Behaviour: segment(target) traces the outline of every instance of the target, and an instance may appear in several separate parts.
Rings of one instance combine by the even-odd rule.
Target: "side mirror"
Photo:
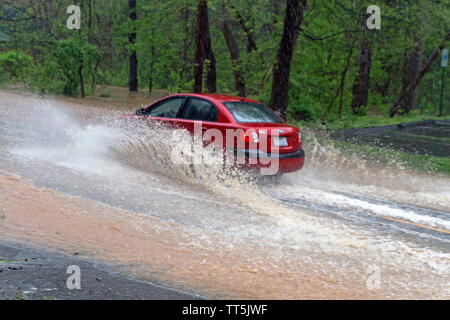
[[[141,108],[140,110],[139,108],[136,112],[136,115],[139,116],[141,116],[145,114],[145,109]]]

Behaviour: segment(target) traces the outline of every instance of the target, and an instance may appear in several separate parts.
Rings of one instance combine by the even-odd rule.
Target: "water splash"
[[[429,207],[444,214],[448,212],[449,180],[443,176],[423,174],[408,170],[398,163],[382,164],[343,151],[332,145],[323,144],[311,133],[305,141],[307,160],[304,170],[284,176],[276,183],[266,183],[232,167],[175,165],[172,160],[174,141],[184,143],[187,150],[193,147],[191,139],[162,126],[149,127],[142,121],[117,119],[117,114],[91,109],[73,111],[74,106],[47,101],[38,100],[30,103],[32,113],[17,109],[15,121],[9,120],[11,130],[18,128],[23,139],[9,150],[16,155],[40,162],[48,162],[57,166],[72,169],[95,176],[99,175],[111,179],[103,187],[107,193],[116,190],[119,195],[131,187],[141,190],[152,188],[165,188],[158,179],[165,182],[172,181],[168,191],[179,196],[190,187],[198,189],[192,197],[195,207],[189,215],[201,220],[201,224],[192,224],[193,235],[213,230],[236,251],[245,245],[256,249],[253,260],[263,270],[265,261],[270,260],[273,265],[287,261],[297,270],[308,264],[310,269],[327,276],[350,280],[364,276],[364,269],[371,264],[381,264],[392,281],[383,285],[395,296],[413,295],[427,286],[431,297],[448,297],[448,290],[439,279],[447,277],[450,257],[447,249],[431,244],[413,242],[397,233],[375,228],[369,223],[356,225],[319,213],[325,207],[328,212],[336,211],[343,215],[389,216],[448,230],[448,221],[444,215],[438,217],[430,215]],[[172,211],[160,216],[182,222],[190,218],[186,215],[175,216]],[[302,200],[304,205],[300,207],[285,203],[282,199]],[[210,210],[199,209],[201,201],[211,201]],[[157,203],[143,203],[156,211]],[[264,255],[256,254],[258,247],[264,247]],[[410,275],[409,283],[399,273]],[[382,199],[390,202],[386,204],[374,202]],[[403,204],[412,204],[412,208],[403,208]],[[423,206],[426,212],[420,212],[418,206]],[[119,203],[132,200],[119,198]],[[231,211],[231,204],[235,205],[236,212]],[[127,181],[127,185],[119,185],[122,180]],[[215,247],[213,241],[207,246]],[[191,239],[195,244],[201,241]],[[148,194],[140,193],[145,198]]]

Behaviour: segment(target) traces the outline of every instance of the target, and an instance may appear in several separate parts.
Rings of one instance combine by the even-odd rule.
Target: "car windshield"
[[[232,114],[236,121],[242,123],[282,123],[281,119],[276,116],[272,111],[261,103],[241,102],[225,102],[224,104],[227,108]]]

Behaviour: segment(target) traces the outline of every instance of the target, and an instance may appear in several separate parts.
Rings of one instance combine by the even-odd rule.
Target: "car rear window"
[[[224,104],[227,108],[232,114],[236,121],[242,123],[282,123],[281,119],[276,116],[271,110],[264,105],[259,103],[245,102],[224,102]]]

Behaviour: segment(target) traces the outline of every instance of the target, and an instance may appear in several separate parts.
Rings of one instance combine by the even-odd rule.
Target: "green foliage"
[[[288,109],[290,118],[301,120],[314,121],[318,119],[320,114],[320,108],[313,96],[305,95],[300,97],[296,96],[290,100],[295,102],[291,102]]]
[[[64,92],[65,82],[64,76],[61,72],[57,63],[53,59],[48,59],[37,69],[33,77],[32,84],[36,86],[41,93],[48,94],[60,94]]]
[[[80,72],[89,75],[94,72],[94,66],[101,57],[100,53],[95,46],[80,42],[75,40],[68,39],[66,40],[61,40],[57,42],[52,55],[60,73],[63,75],[64,83],[62,90],[63,94],[72,96],[78,93],[80,84]]]
[[[68,30],[63,22],[67,19],[66,8],[71,2],[67,0],[57,1],[35,0],[31,6],[28,0],[16,0],[0,5],[0,16],[9,19],[0,19],[0,30],[8,36],[9,42],[0,42],[0,57],[9,53],[8,67],[2,67],[1,80],[21,81],[20,70],[27,82],[39,88],[42,92],[75,95],[80,93],[79,68],[81,64],[87,91],[95,89],[96,84],[127,86],[129,74],[129,56],[132,49],[138,53],[138,73],[140,90],[147,89],[151,84],[154,89],[167,89],[174,92],[192,91],[197,17],[197,0],[138,1],[138,19],[132,23],[129,18],[128,0],[86,0],[82,2],[82,30]],[[423,60],[427,58],[444,36],[450,21],[450,9],[447,2],[422,0],[406,1],[378,1],[382,14],[382,30],[364,33],[362,26],[366,18],[365,10],[372,2],[349,0],[309,0],[291,64],[288,115],[290,119],[314,122],[325,121],[336,127],[365,122],[372,115],[384,116],[404,86],[403,82],[405,55],[417,45],[416,37],[420,36],[424,45]],[[236,65],[242,72],[248,94],[269,104],[272,87],[272,70],[282,35],[286,1],[260,0],[208,0],[210,33],[217,64],[217,86],[220,93],[236,94],[235,82],[230,55],[221,28],[224,19],[229,19],[241,57]],[[367,35],[372,49],[369,96],[368,105],[361,110],[361,120],[351,115],[350,105],[353,97],[352,88],[358,73],[357,60],[359,45],[363,35]],[[425,115],[432,115],[438,109],[440,84],[440,67],[436,62],[420,84],[417,101]],[[138,33],[136,43],[130,47],[127,35],[134,30]],[[14,62],[14,51],[28,57]],[[251,36],[258,47],[254,51],[248,44]],[[445,104],[450,105],[450,90],[446,90]],[[342,98],[342,115],[338,110]],[[386,86],[386,93],[379,89]],[[340,92],[341,80],[344,88]]]
[[[19,80],[25,78],[32,72],[33,68],[33,61],[31,57],[24,53],[20,51],[19,52],[10,50],[4,53],[0,53],[0,70],[2,70],[0,77],[0,81],[6,81]]]
[[[79,83],[78,69],[82,63],[83,55],[78,43],[72,40],[62,40],[57,43],[53,53],[53,56],[60,70],[65,77],[65,81],[63,89],[63,93],[66,95],[75,95],[78,89]]]

